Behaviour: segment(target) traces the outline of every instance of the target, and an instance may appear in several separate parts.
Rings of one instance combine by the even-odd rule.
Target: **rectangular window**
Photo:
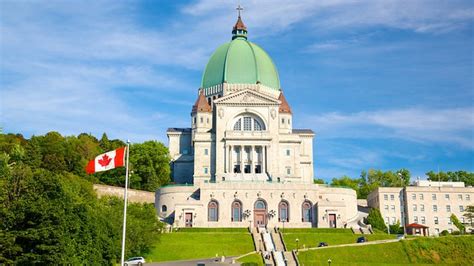
[[[421,219],[421,223],[423,224],[427,223],[426,222],[425,216],[422,216]]]
[[[460,212],[464,212],[464,208],[461,204],[459,207]]]
[[[286,123],[285,122],[285,119],[283,117],[281,120],[282,124]]]
[[[434,224],[439,224],[439,222],[438,217],[434,217]]]
[[[464,199],[463,198],[462,194],[458,194],[458,199],[460,200]]]
[[[419,194],[420,201],[421,200],[425,199],[424,198],[423,194]]]
[[[437,212],[437,205],[436,205],[431,206],[433,207],[433,212]]]
[[[384,200],[388,200],[388,195],[386,194],[384,194]]]
[[[384,208],[387,212],[389,209],[389,205],[385,205]]]
[[[432,200],[436,200],[437,199],[436,194],[432,194]]]
[[[252,122],[252,118],[250,117],[244,117],[244,131],[250,131],[252,130],[251,126]]]
[[[286,156],[290,156],[290,150],[288,148],[286,151]]]
[[[208,155],[208,149],[206,149],[208,148],[204,149],[204,155]]]
[[[420,211],[424,212],[424,204],[421,204],[420,207]]]
[[[450,218],[450,217],[447,218],[448,222],[448,225],[451,225],[452,223],[451,219]]]
[[[209,208],[209,221],[217,221],[217,209],[215,208]]]
[[[396,217],[392,217],[392,224],[396,224]]]
[[[203,117],[200,117],[200,123],[203,123]]]
[[[393,202],[394,198],[394,195],[392,194],[391,193],[390,198]]]
[[[208,174],[208,168],[206,167],[204,167],[204,174]]]
[[[467,201],[470,201],[470,196],[471,195],[467,194],[466,193],[465,198]]]
[[[388,224],[389,224],[389,217],[385,217],[385,223]]]
[[[445,199],[448,199],[449,201],[450,197],[449,194],[445,194]]]
[[[418,223],[418,217],[416,216],[414,216],[414,223]]]
[[[395,205],[391,205],[391,210],[394,211],[395,211]]]
[[[412,199],[415,200],[416,200],[416,194],[413,193],[412,195]]]
[[[446,210],[447,212],[451,212],[451,206],[450,205],[446,205]]]
[[[415,203],[413,206],[413,211],[417,211],[417,205]]]
[[[287,174],[287,175],[291,175],[291,168],[289,167],[286,168],[287,172],[286,170]]]

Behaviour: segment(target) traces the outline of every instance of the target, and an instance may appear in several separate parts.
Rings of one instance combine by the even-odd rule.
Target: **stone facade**
[[[132,189],[128,189],[127,198],[129,202],[138,203],[155,203],[155,193],[146,191]],[[123,198],[124,194],[124,188],[120,187],[111,186],[98,184],[94,184],[93,187],[97,194],[99,198],[105,196],[113,196]]]
[[[187,226],[210,227],[280,226],[297,227],[342,227],[357,218],[357,204],[355,191],[350,189],[334,188],[313,184],[313,139],[315,135],[311,129],[293,129],[293,113],[280,88],[276,68],[266,53],[254,44],[246,42],[246,30],[234,36],[231,43],[221,46],[212,56],[204,73],[203,84],[211,84],[216,80],[224,79],[223,83],[199,89],[196,101],[191,112],[191,128],[170,128],[167,132],[174,185],[161,188],[156,192],[156,207],[161,218],[169,223],[179,227]],[[238,81],[245,80],[257,80],[253,84]],[[224,80],[231,75],[233,83]],[[268,87],[269,83],[277,87]]]
[[[464,211],[468,205],[473,205],[474,199],[474,187],[465,187],[462,182],[435,182],[423,181],[416,182],[413,186],[401,187],[381,187],[371,192],[368,196],[368,206],[375,208],[379,208],[386,223],[393,224],[400,220],[401,225],[405,220],[405,225],[416,223],[423,225],[428,226],[430,235],[438,235],[442,230],[447,230],[451,232],[458,229],[451,223],[450,218],[452,214],[456,215],[460,221],[468,225],[471,221],[466,221],[463,216]]]

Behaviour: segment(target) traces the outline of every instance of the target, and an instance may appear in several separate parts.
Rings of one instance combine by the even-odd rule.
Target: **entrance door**
[[[192,227],[193,223],[193,217],[192,213],[185,213],[185,227]]]
[[[329,227],[332,228],[336,228],[336,214],[329,214]]]
[[[254,205],[254,223],[256,227],[265,227],[267,223],[267,211],[266,202],[262,200],[257,200]]]
[[[265,227],[266,225],[265,212],[259,211],[255,211],[255,226],[258,227]]]

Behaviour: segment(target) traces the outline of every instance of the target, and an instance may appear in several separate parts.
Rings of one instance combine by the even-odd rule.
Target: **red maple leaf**
[[[108,154],[104,154],[101,159],[98,160],[98,163],[103,167],[107,166],[108,165],[109,165],[112,160],[111,158],[106,155]]]

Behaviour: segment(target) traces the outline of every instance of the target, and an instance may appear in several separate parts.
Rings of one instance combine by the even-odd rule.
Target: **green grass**
[[[321,249],[302,252],[298,255],[300,261],[302,265],[327,265],[328,258],[332,260],[332,265],[405,265],[409,264],[424,265],[440,264],[471,265],[474,263],[474,236],[466,236],[464,237],[458,237],[422,238],[397,242],[381,244]]]
[[[258,253],[254,253],[241,258],[237,261],[239,262],[243,265],[241,266],[264,266],[263,260],[260,254]]]
[[[197,228],[190,230],[179,230],[178,232],[162,234],[160,240],[146,257],[147,262],[171,261],[176,260],[184,260],[210,258],[215,257],[217,253],[220,256],[233,256],[245,254],[254,251],[254,247],[251,235],[247,230],[203,229]]]
[[[297,248],[296,239],[300,240],[299,241],[299,247],[300,249],[304,247],[308,248],[311,247],[315,247],[321,242],[326,242],[329,246],[333,245],[355,243],[358,237],[363,236],[361,235],[353,234],[350,229],[323,229],[311,228],[309,229],[285,229],[283,236],[284,236],[284,240],[288,250],[292,250]],[[397,235],[390,235],[383,233],[379,234],[365,235],[369,241],[381,240],[386,239],[395,239]]]

